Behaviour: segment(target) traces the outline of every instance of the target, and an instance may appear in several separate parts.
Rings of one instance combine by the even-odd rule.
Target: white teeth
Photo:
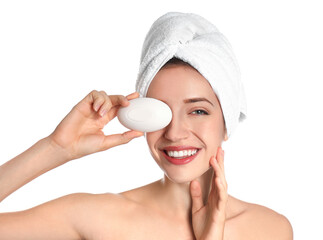
[[[194,149],[190,150],[176,151],[166,151],[168,156],[176,158],[179,158],[191,156],[196,154],[197,153],[197,149],[192,150]]]

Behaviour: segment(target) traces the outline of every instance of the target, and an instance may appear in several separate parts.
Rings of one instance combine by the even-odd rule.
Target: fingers
[[[117,114],[118,110],[119,110],[120,106],[125,107],[129,105],[129,100],[131,100],[139,97],[139,93],[135,92],[125,97],[120,95],[111,95],[110,97],[113,105],[114,105],[109,111],[107,115],[107,121],[109,121],[114,118]]]
[[[100,150],[103,151],[108,149],[119,145],[128,143],[130,141],[135,138],[143,136],[144,133],[142,132],[131,130],[132,131],[128,131],[122,134],[116,134],[105,136],[105,137]]]
[[[103,91],[97,92],[99,91],[93,91],[90,93],[90,97],[92,101],[92,103],[93,109],[96,113],[97,111],[102,118],[113,106],[120,105],[126,106],[128,101],[125,97],[121,95],[117,95],[109,96]]]
[[[112,107],[112,103],[108,95],[103,91],[97,92],[99,91],[93,91],[90,93],[90,97],[92,100],[93,111],[98,112],[101,117],[104,116],[107,111]]]
[[[139,97],[139,93],[137,92],[133,92],[135,93],[132,93],[126,96],[127,99],[130,100],[134,99]]]
[[[225,205],[227,201],[228,196],[227,191],[228,186],[225,178],[224,169],[224,152],[223,150],[219,148],[216,158],[216,160],[213,156],[210,162],[215,172],[214,180],[213,184],[215,185],[212,187],[216,188],[216,192],[218,193],[218,206],[220,209],[225,207]]]
[[[215,159],[213,156],[210,161],[210,163],[213,168],[215,172],[215,177],[219,177],[221,181],[224,185],[226,187],[227,187],[226,178],[225,180],[224,162],[224,151],[221,149],[223,148],[219,148]]]
[[[222,148],[220,146],[218,149],[217,158],[216,158],[218,163],[220,166],[222,170],[223,174],[225,174],[224,163],[224,152]]]
[[[192,214],[193,214],[199,211],[203,206],[202,192],[201,189],[199,182],[195,180],[193,180],[190,184],[190,190],[192,201]]]
[[[108,112],[112,109],[112,111],[109,115],[110,120],[111,119],[116,115],[117,110],[119,106],[125,107],[129,105],[129,100],[139,97],[139,93],[135,92],[131,94],[126,97],[122,95],[108,95],[103,91],[99,91],[93,90],[88,96],[89,101],[92,103],[93,109],[96,112],[102,117]]]

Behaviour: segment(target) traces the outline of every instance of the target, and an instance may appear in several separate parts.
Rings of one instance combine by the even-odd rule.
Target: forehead
[[[218,101],[216,96],[212,88],[209,83],[198,71],[193,68],[189,66],[181,65],[171,65],[161,69],[156,75],[152,81],[150,85],[147,93],[147,97],[152,97],[164,101],[168,101],[169,99],[178,100],[197,97],[203,97],[207,98],[214,103]]]

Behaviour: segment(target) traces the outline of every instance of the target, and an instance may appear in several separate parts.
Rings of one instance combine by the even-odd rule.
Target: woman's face
[[[222,141],[227,139],[225,131],[225,126],[221,107],[215,94],[207,80],[198,72],[193,67],[182,65],[170,65],[161,69],[157,74],[151,83],[148,90],[147,97],[155,98],[164,102],[171,108],[173,116],[172,120],[168,126],[155,132],[147,133],[147,142],[152,156],[168,178],[174,182],[179,183],[189,182],[205,173],[210,167],[209,162],[211,157],[216,155],[218,147],[221,146]]]

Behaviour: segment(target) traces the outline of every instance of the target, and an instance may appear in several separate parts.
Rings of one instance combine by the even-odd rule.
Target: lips
[[[163,156],[171,163],[177,165],[181,165],[186,164],[192,161],[198,154],[200,149],[192,146],[169,146],[162,149]]]

